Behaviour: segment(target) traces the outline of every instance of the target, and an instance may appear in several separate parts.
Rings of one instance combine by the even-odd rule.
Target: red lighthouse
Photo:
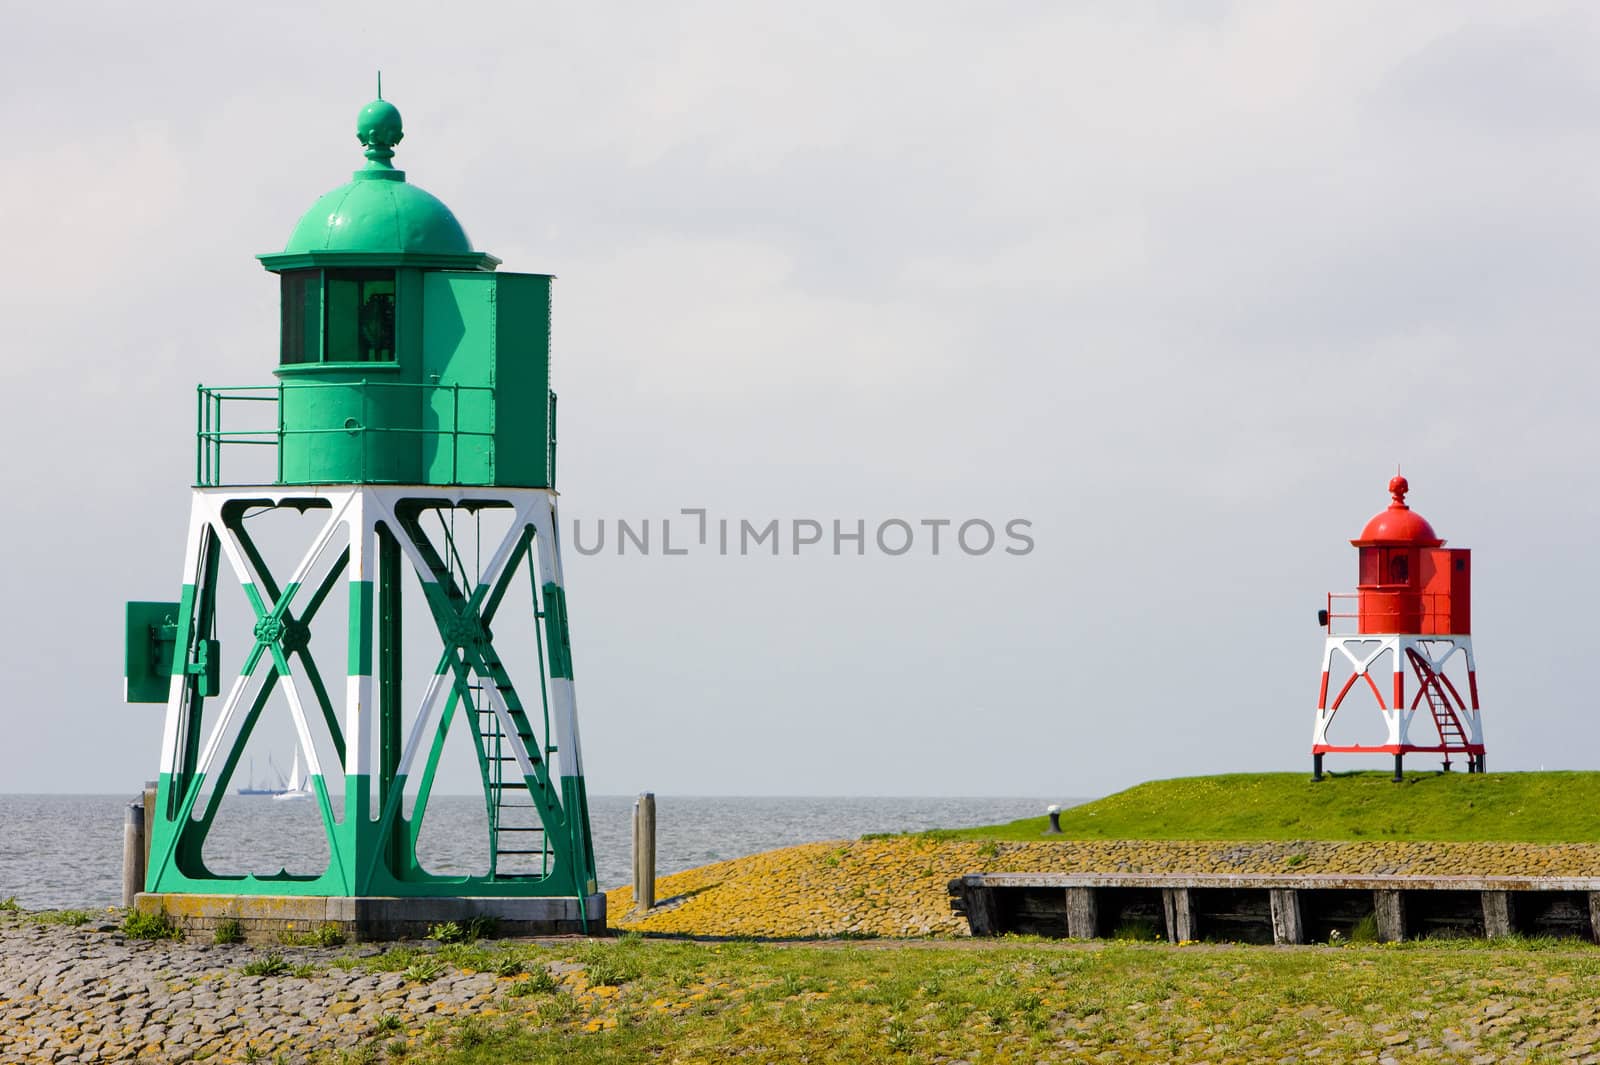
[[[1483,772],[1485,760],[1470,625],[1470,550],[1446,547],[1428,522],[1405,503],[1409,482],[1397,475],[1389,484],[1393,502],[1367,523],[1359,538],[1350,541],[1359,551],[1358,585],[1355,593],[1329,593],[1327,609],[1319,611],[1319,622],[1327,631],[1312,751],[1315,780],[1321,780],[1324,753],[1393,753],[1395,779],[1400,781],[1404,754],[1414,752],[1441,752],[1448,772],[1452,753],[1465,754],[1468,772]],[[1342,743],[1328,735],[1338,713],[1350,703],[1374,704],[1386,728],[1384,743]]]

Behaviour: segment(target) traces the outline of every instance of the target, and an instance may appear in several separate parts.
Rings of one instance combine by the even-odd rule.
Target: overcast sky
[[[1600,142],[1600,15],[1580,4],[522,4],[25,4],[12,0],[0,31],[0,198],[5,604],[0,791],[127,791],[157,771],[161,707],[120,704],[123,600],[177,598],[192,460],[194,385],[271,382],[278,289],[252,256],[280,249],[301,213],[361,162],[352,126],[379,69],[406,125],[396,164],[453,208],[477,246],[516,270],[554,273],[562,501],[579,710],[592,793],[1094,796],[1156,775],[1308,768],[1324,593],[1354,585],[1356,535],[1402,463],[1417,507],[1452,544],[1476,550],[1475,633],[1491,769],[1593,768],[1600,732],[1592,693],[1600,479],[1594,463]],[[780,555],[659,554],[659,522],[698,506],[716,519],[910,522],[919,538],[907,555],[832,556],[831,545]],[[929,551],[924,520],[1030,521],[1031,553]],[[652,555],[573,552],[571,524],[653,523]]]

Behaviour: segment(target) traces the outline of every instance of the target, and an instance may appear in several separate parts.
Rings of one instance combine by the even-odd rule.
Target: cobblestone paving
[[[661,878],[656,889],[661,906],[644,917],[633,916],[632,887],[613,890],[607,897],[612,926],[650,932],[696,935],[788,937],[855,935],[906,936],[967,936],[966,921],[950,912],[946,886],[950,879],[973,872],[1056,872],[1362,874],[1584,876],[1600,875],[1600,846],[1589,844],[1537,844],[1416,842],[1267,842],[1103,841],[1025,842],[946,841],[912,836],[802,845],[711,865]]]
[[[9,916],[0,926],[0,1061],[74,1063],[109,1061],[182,1062],[198,1059],[301,1062],[320,1049],[350,1047],[381,1033],[387,1039],[417,1039],[428,1020],[473,1011],[495,1013],[494,1000],[515,979],[445,967],[431,983],[409,979],[403,974],[326,968],[339,955],[377,952],[377,948],[274,948],[288,963],[316,967],[309,975],[247,976],[238,971],[246,962],[266,955],[266,948],[128,940],[105,924],[68,928]]]

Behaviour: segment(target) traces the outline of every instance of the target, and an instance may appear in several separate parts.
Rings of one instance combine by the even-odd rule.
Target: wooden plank
[[[999,926],[999,910],[995,889],[980,885],[963,883],[964,904],[973,937],[998,935],[1003,931]]]
[[[1062,888],[1080,886],[1103,888],[1120,887],[1153,889],[1168,887],[1240,889],[1452,890],[1567,891],[1600,891],[1600,877],[1483,875],[1479,876],[1427,876],[1391,874],[1304,874],[1130,873],[1079,873],[972,873],[980,882],[998,887],[1041,887]]]
[[[1403,896],[1399,890],[1375,890],[1374,895],[1374,907],[1378,934],[1380,941],[1391,942],[1402,941],[1405,937],[1405,922]]]
[[[1070,887],[1065,890],[1065,897],[1068,931],[1069,937],[1079,939],[1092,939],[1098,935],[1098,909],[1095,889],[1086,887]]]
[[[1274,944],[1299,944],[1305,942],[1304,929],[1301,910],[1299,892],[1292,889],[1271,889],[1269,894],[1273,931]]]
[[[1481,895],[1485,935],[1487,939],[1509,938],[1513,933],[1511,914],[1511,901],[1509,892],[1499,891],[1483,891]]]
[[[1171,943],[1195,941],[1196,935],[1192,899],[1188,888],[1162,888],[1162,896],[1166,925],[1166,935]]]

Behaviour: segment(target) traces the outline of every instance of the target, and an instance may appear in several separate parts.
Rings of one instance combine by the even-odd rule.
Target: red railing
[[[1413,592],[1398,588],[1374,590],[1369,592],[1328,593],[1323,625],[1331,636],[1360,634],[1361,596],[1390,594],[1409,605],[1403,613],[1415,618],[1417,625],[1379,629],[1374,631],[1401,631],[1444,634],[1450,632],[1451,610],[1451,596],[1446,593]],[[1398,620],[1402,612],[1394,609],[1384,610],[1367,611],[1375,621],[1388,617]]]

